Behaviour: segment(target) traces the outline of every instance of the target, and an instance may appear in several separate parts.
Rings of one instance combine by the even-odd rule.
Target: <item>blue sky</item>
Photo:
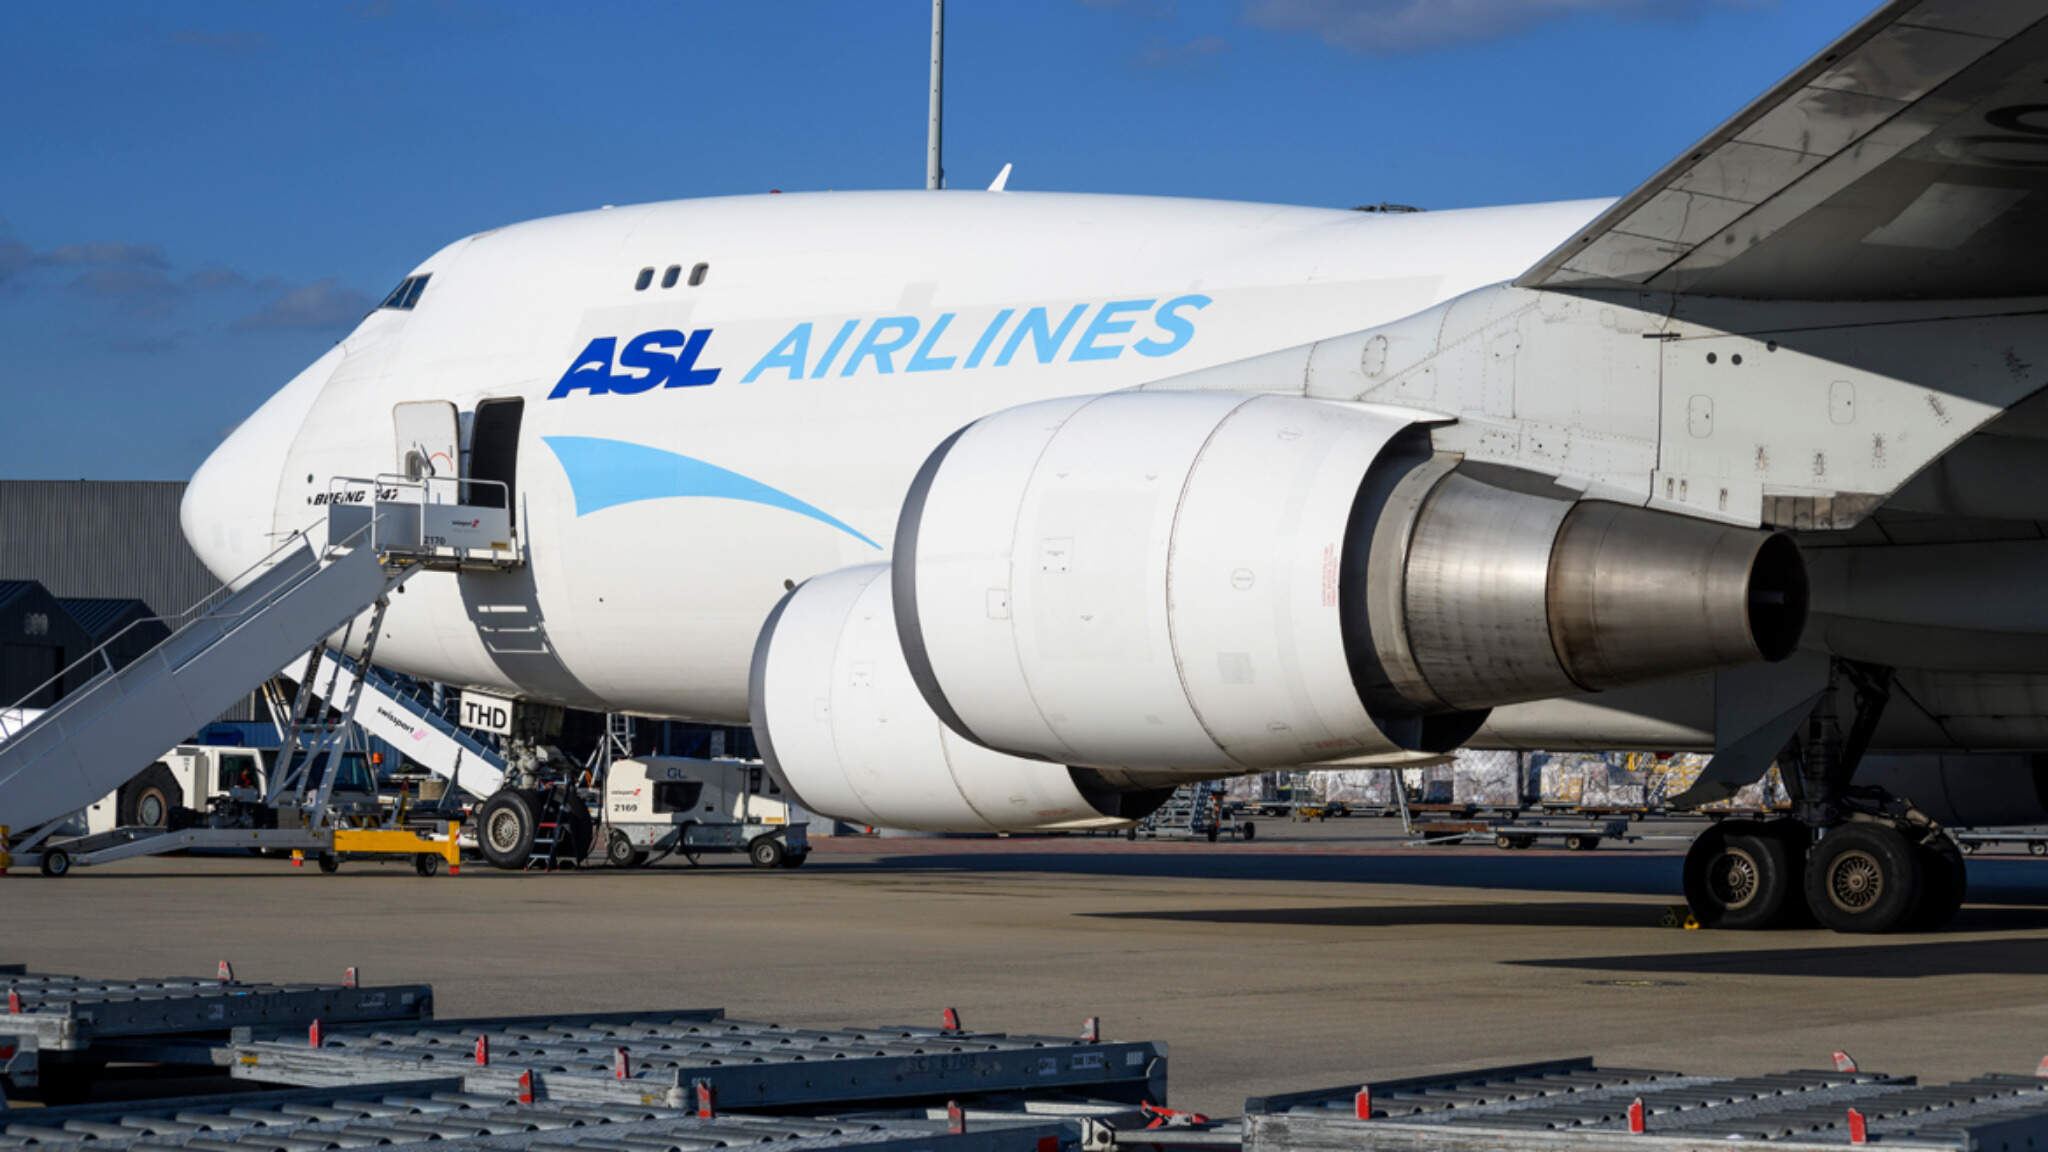
[[[924,178],[926,0],[563,3],[510,0],[353,0],[247,3],[184,0],[177,4],[22,4],[10,8],[0,61],[0,476],[33,478],[184,479],[241,416],[340,337],[409,267],[448,241],[485,227],[604,204],[786,189],[918,187]],[[947,175],[954,186],[985,185],[1006,161],[1016,165],[1010,188],[1193,196],[1341,206],[1388,200],[1437,208],[1622,194],[1862,16],[1867,0],[952,0],[948,13]]]

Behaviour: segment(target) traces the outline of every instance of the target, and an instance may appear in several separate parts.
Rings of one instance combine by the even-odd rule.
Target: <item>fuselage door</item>
[[[448,401],[420,401],[396,404],[394,410],[397,463],[397,472],[413,481],[424,481],[430,477],[455,478],[459,473],[459,440],[456,406]],[[427,484],[429,494],[443,487],[448,489],[443,499],[451,500],[455,497],[454,486]],[[442,502],[429,495],[429,502]]]
[[[516,524],[517,458],[523,411],[523,398],[488,398],[479,402],[471,422],[464,479],[478,482],[462,485],[467,490],[463,502],[483,507],[507,509]]]

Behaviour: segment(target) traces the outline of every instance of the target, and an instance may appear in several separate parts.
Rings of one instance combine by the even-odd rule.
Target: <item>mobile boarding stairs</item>
[[[174,630],[164,641],[124,666],[115,667],[109,654],[125,630],[30,693],[16,708],[95,665],[92,677],[0,743],[0,866],[38,864],[51,875],[71,866],[193,848],[244,848],[321,854],[324,863],[340,850],[399,851],[388,831],[350,846],[330,803],[344,737],[363,698],[367,671],[390,595],[420,570],[513,569],[524,563],[510,522],[508,487],[494,481],[379,476],[332,481],[322,543],[316,543],[317,526],[291,534],[278,548],[225,587],[167,622]],[[306,661],[285,734],[262,797],[225,814],[217,808],[205,827],[174,830],[125,828],[59,842],[52,839],[75,815],[301,657]],[[330,675],[322,706],[313,703],[330,644],[346,648],[353,637],[363,648],[344,685]],[[420,856],[454,856],[452,827],[447,842],[418,840]]]
[[[359,728],[398,749],[409,759],[475,797],[486,797],[501,789],[506,765],[500,752],[441,714],[423,691],[401,685],[396,678],[323,645],[313,689],[334,708],[343,708],[352,685],[359,694],[352,718]],[[289,716],[289,707],[272,706],[274,712]]]

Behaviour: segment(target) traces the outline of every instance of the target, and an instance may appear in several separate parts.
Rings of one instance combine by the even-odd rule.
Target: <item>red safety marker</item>
[[[614,1049],[613,1058],[613,1073],[615,1078],[622,1080],[630,1078],[630,1067],[628,1050],[622,1046]]]
[[[1085,1017],[1081,1039],[1083,1043],[1094,1044],[1100,1042],[1100,1018],[1095,1016]]]
[[[700,1079],[694,1082],[698,1119],[710,1120],[716,1118],[716,1101],[714,1085],[709,1081]]]
[[[1847,1113],[1850,1142],[1857,1145],[1866,1144],[1868,1140],[1866,1119],[1862,1113],[1854,1108],[1850,1108]]]
[[[233,971],[229,962],[223,959],[219,962],[217,970],[217,980],[221,983],[230,983],[234,981]]]
[[[948,1132],[955,1135],[964,1134],[966,1130],[964,1111],[957,1100],[949,1100],[947,1104],[947,1112]]]
[[[1210,1123],[1210,1118],[1200,1113],[1176,1110],[1140,1101],[1141,1116],[1148,1118],[1147,1129],[1200,1125]]]
[[[521,1073],[517,1081],[518,1089],[517,1102],[521,1104],[533,1104],[535,1099],[534,1088],[534,1074],[530,1069]]]
[[[1628,1110],[1628,1124],[1629,1132],[1633,1134],[1643,1134],[1646,1130],[1646,1112],[1643,1100],[1639,1096],[1630,1103]]]
[[[1038,1139],[1035,1152],[1060,1152],[1060,1145],[1059,1138],[1055,1136],[1045,1136]]]
[[[318,1048],[323,1047],[323,1039],[321,1023],[317,1018],[310,1023],[308,1031],[309,1047]]]
[[[948,1007],[944,1010],[942,1018],[942,1032],[961,1032],[960,1018],[957,1009]]]
[[[342,984],[343,988],[358,988],[358,968],[353,965],[345,969]]]
[[[480,1034],[477,1038],[474,1051],[475,1064],[479,1066],[488,1066],[490,1062],[489,1057],[489,1049],[487,1035]]]
[[[18,1014],[22,1012],[22,1001],[18,990],[10,988],[7,999],[8,1009],[9,1014]],[[2044,1060],[2044,1068],[2048,1068],[2048,1060]]]
[[[1370,1086],[1363,1086],[1357,1091],[1354,1102],[1354,1118],[1360,1120],[1370,1120],[1373,1115],[1373,1107]]]
[[[2035,1075],[2039,1078],[2048,1079],[2048,1056],[2044,1056],[2037,1068]]]
[[[1832,1057],[1835,1070],[1842,1073],[1854,1074],[1860,1071],[1856,1061],[1845,1050],[1837,1050],[1832,1053]]]

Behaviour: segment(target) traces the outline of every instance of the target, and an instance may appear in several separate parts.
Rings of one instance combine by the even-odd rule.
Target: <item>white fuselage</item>
[[[467,422],[481,400],[522,398],[513,503],[525,566],[507,573],[422,573],[393,602],[375,660],[406,673],[580,707],[744,723],[749,655],[763,620],[790,584],[839,567],[886,558],[900,502],[917,467],[944,437],[985,414],[1037,399],[1120,389],[1394,320],[1521,271],[1597,214],[1599,202],[1400,215],[1166,199],[980,192],[759,195],[610,209],[524,223],[462,239],[417,267],[430,280],[411,310],[381,309],[247,420],[196,475],[185,506],[186,534],[215,573],[232,579],[287,533],[320,522],[334,478],[392,473],[403,466],[393,409],[404,402],[450,401]]]

